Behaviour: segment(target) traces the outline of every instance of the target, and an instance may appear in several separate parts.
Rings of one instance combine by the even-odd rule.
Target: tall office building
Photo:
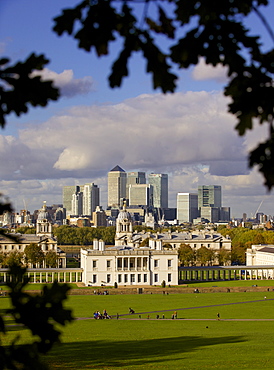
[[[127,175],[126,196],[126,198],[129,199],[129,185],[144,184],[146,184],[146,177],[145,172],[128,172]]]
[[[177,196],[177,219],[179,223],[186,222],[193,222],[193,219],[195,219],[199,216],[198,205],[198,194],[194,193],[178,193]]]
[[[77,192],[72,195],[71,206],[71,214],[77,216],[82,216],[83,214],[83,192]]]
[[[118,208],[123,205],[122,200],[122,199],[126,198],[126,191],[127,175],[126,173],[121,167],[117,165],[108,173],[108,207]]]
[[[153,205],[153,186],[149,184],[130,184],[128,189],[129,193],[129,205],[132,206],[148,206],[148,207]]]
[[[77,186],[63,186],[63,208],[67,209],[66,210],[66,213],[67,215],[72,214],[72,198],[73,194],[80,192],[80,186],[76,185]]]
[[[83,215],[88,216],[92,216],[92,215],[96,208],[99,204],[100,200],[99,199],[99,190],[98,186],[93,183],[89,183],[91,184],[85,184],[83,187]]]
[[[198,186],[198,208],[201,209],[201,207],[218,207],[218,208],[222,207],[222,203],[221,186],[211,185],[201,185],[203,186]]]
[[[148,175],[148,183],[153,186],[153,206],[156,208],[168,208],[168,175],[166,174],[155,174],[153,173]]]

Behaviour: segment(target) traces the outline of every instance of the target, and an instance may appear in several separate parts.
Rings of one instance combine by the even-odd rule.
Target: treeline
[[[57,255],[55,251],[51,250],[45,253],[44,253],[39,245],[35,243],[30,243],[27,247],[26,245],[24,252],[21,252],[16,250],[8,253],[0,252],[0,268],[7,268],[15,265],[20,266],[24,266],[31,265],[33,266],[42,265],[44,261],[45,267],[49,267],[53,268],[58,267]]]
[[[92,245],[94,239],[101,239],[108,245],[114,245],[115,241],[115,231],[116,231],[114,226],[93,228],[91,227],[83,227],[81,228],[64,225],[64,226],[55,227],[53,230],[54,235],[57,239],[58,245]]]
[[[218,228],[218,232],[219,232],[224,236],[230,236],[232,243],[232,250],[231,257],[232,263],[244,264],[246,260],[245,253],[247,248],[250,248],[253,244],[257,245],[258,244],[274,244],[274,231],[269,231],[261,229],[255,229],[253,230],[245,228],[238,228],[228,229],[224,227]]]
[[[231,256],[231,252],[223,249],[219,251],[215,251],[211,249],[207,248],[203,246],[195,251],[189,244],[182,243],[178,251],[178,257],[180,262],[182,266],[189,266],[202,265],[200,266],[212,265],[218,262],[218,265],[225,265],[230,264]]]

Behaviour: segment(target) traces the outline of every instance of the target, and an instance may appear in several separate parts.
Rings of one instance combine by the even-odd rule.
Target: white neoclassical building
[[[106,248],[105,243],[101,240],[95,240],[93,244],[93,249],[81,248],[81,268],[83,269],[82,280],[86,285],[113,285],[116,283],[119,285],[135,285],[139,286],[146,285],[161,285],[164,280],[166,284],[174,285],[178,285],[178,254],[176,250],[165,250],[161,241],[150,240],[149,245],[144,247],[140,247],[140,240],[135,242],[132,229],[132,221],[131,216],[124,205],[118,216],[116,223],[116,235],[114,247]]]

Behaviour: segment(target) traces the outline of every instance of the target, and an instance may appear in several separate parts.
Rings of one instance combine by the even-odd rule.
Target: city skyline
[[[223,191],[223,203],[231,207],[231,217],[241,217],[244,212],[250,217],[264,200],[260,210],[266,214],[274,214],[274,201],[273,192],[269,194],[263,184],[263,178],[257,171],[248,169],[246,153],[265,137],[264,127],[258,127],[243,137],[238,137],[234,129],[236,123],[235,118],[227,113],[227,102],[221,91],[226,81],[226,71],[222,68],[207,67],[202,59],[195,68],[180,72],[180,80],[176,93],[163,95],[152,90],[150,77],[144,73],[144,64],[140,56],[133,57],[129,77],[125,80],[121,89],[108,89],[107,78],[115,50],[115,46],[109,57],[98,59],[94,55],[78,50],[74,41],[65,36],[58,38],[51,30],[53,24],[52,19],[59,14],[62,8],[76,4],[79,0],[57,1],[49,0],[43,4],[29,0],[1,0],[1,23],[0,46],[1,57],[10,57],[14,62],[25,59],[31,52],[44,53],[51,61],[43,73],[45,77],[52,78],[61,89],[62,99],[44,108],[31,108],[27,114],[19,118],[9,115],[6,128],[0,132],[0,150],[1,154],[0,171],[0,191],[10,198],[16,210],[25,209],[25,203],[30,210],[39,209],[44,199],[49,204],[62,202],[62,187],[93,182],[100,187],[102,207],[107,206],[107,173],[116,163],[130,171],[165,173],[169,176],[169,207],[176,207],[176,197],[179,192],[195,192],[198,185],[220,184]],[[263,27],[257,19],[248,20],[256,33],[263,33]],[[273,2],[264,14],[269,17],[274,7]],[[269,47],[271,40],[264,34],[265,48]]]

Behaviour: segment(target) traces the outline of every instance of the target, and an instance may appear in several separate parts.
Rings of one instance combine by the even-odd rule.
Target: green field
[[[77,320],[63,328],[62,344],[56,346],[44,359],[55,369],[230,369],[274,369],[274,350],[273,346],[274,328],[274,291],[264,293],[227,293],[193,294],[114,295],[102,296],[87,295],[70,296],[66,305],[72,309]],[[93,311],[105,309],[114,316],[112,320],[92,320]],[[20,330],[12,327],[4,341],[10,340],[19,333],[23,342],[29,338],[28,330]],[[0,307],[4,309],[8,302],[8,298],[1,298]],[[134,308],[136,315],[128,315],[128,307]],[[171,316],[177,310],[177,319],[172,321]],[[121,315],[119,319],[114,318],[117,313]],[[217,313],[220,313],[220,320],[217,320]],[[161,317],[156,320],[156,314]]]

